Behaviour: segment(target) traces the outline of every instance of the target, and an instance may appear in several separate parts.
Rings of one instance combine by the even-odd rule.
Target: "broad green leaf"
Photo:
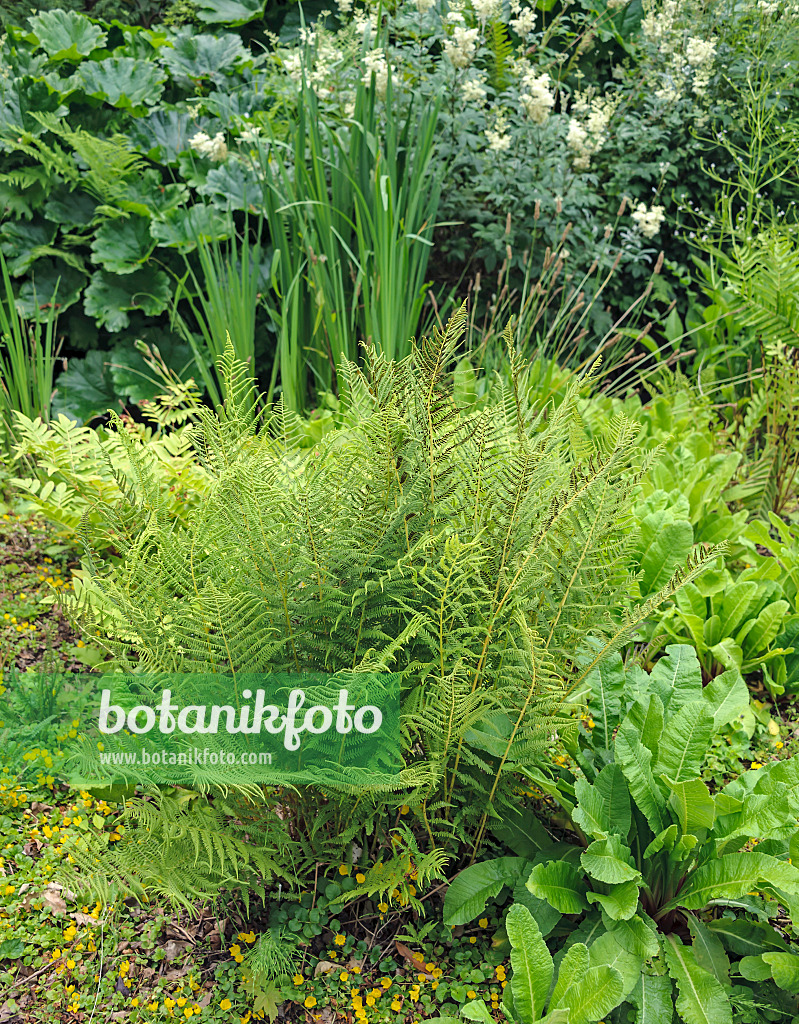
[[[628,710],[627,721],[637,729],[641,742],[652,752],[653,758],[657,759],[664,722],[664,711],[662,702],[657,694],[651,693],[641,697]]]
[[[161,51],[161,58],[174,77],[192,80],[217,76],[223,72],[251,59],[251,55],[245,50],[238,36],[231,34],[199,34],[194,36],[182,35],[173,38],[171,47],[164,47]]]
[[[447,927],[465,924],[479,917],[485,907],[488,900],[496,896],[504,886],[513,887],[530,870],[531,861],[520,857],[502,857],[472,865],[460,872],[449,886],[444,900],[443,920]]]
[[[707,612],[706,600],[695,584],[690,582],[681,587],[678,591],[674,599],[679,609],[684,613],[691,614],[700,620],[704,620]]]
[[[738,962],[737,966],[742,976],[746,979],[752,981],[762,981],[771,979],[772,975],[772,970],[770,965],[764,961],[762,955],[757,956],[745,956]],[[781,954],[790,956],[792,954]]]
[[[753,626],[744,638],[741,645],[745,659],[749,659],[761,654],[766,650],[782,629],[783,623],[790,609],[788,602],[783,600],[778,600],[770,603],[760,612]]]
[[[554,970],[553,961],[536,923],[527,909],[517,904],[509,910],[506,919],[506,928],[512,947],[510,956],[513,972],[510,984],[516,1014],[524,1021],[535,1021],[542,1015],[551,984]]]
[[[669,802],[676,812],[679,820],[681,832],[698,835],[703,830],[710,830],[714,824],[716,809],[715,803],[705,783],[700,779],[675,783],[663,775],[672,791]]]
[[[596,838],[606,837],[610,829],[610,825],[604,800],[594,785],[581,776],[575,782],[575,794],[578,800],[578,805],[572,813],[572,818],[575,824],[579,826],[586,835]]]
[[[684,945],[673,935],[667,935],[664,945],[669,972],[676,984],[678,992],[676,1007],[678,1012],[686,1024],[732,1024],[732,1014],[730,1002],[722,986],[713,975],[698,966],[696,962],[693,949]]]
[[[635,1024],[671,1024],[673,1017],[673,1009],[674,1001],[673,984],[670,977],[664,976],[641,974],[640,980],[628,998],[637,1007],[637,1015],[635,1019]]]
[[[152,251],[155,244],[150,234],[150,223],[148,219],[140,217],[131,217],[123,221],[115,219],[104,221],[97,230],[91,244],[93,262],[99,264],[110,273],[124,275],[133,273],[144,263]]]
[[[557,1009],[548,1014],[540,1020],[539,1024],[569,1024],[569,1011],[566,1009]]]
[[[264,6],[264,0],[198,0],[195,10],[198,18],[205,23],[237,27],[248,23],[263,16]]]
[[[730,853],[706,863],[693,872],[678,895],[665,906],[678,906],[695,910],[705,908],[709,900],[735,899],[758,887],[758,882],[762,879],[783,888],[792,895],[799,893],[799,869],[768,855],[754,852]]]
[[[25,271],[40,257],[54,255],[52,247],[56,232],[56,226],[41,219],[29,223],[20,221],[6,221],[0,229],[0,247],[5,256],[9,272],[13,276],[19,276]]]
[[[627,781],[632,798],[646,817],[651,830],[656,834],[662,831],[667,825],[664,814],[665,806],[665,798],[654,778],[651,768],[652,752],[642,744],[634,726],[626,720],[620,726],[615,739],[615,757]]]
[[[701,698],[702,694],[701,668],[694,648],[689,645],[682,644],[666,646],[666,656],[657,661],[650,676],[654,691],[660,696],[666,712],[673,714],[685,704]]]
[[[725,592],[719,612],[721,636],[734,636],[741,625],[749,616],[749,611],[757,602],[760,588],[757,582],[751,581],[745,581],[736,583]]]
[[[26,320],[45,322],[49,317],[51,304],[55,304],[59,316],[78,301],[88,278],[77,270],[58,260],[45,259],[37,261],[22,281],[15,305]]]
[[[88,353],[84,359],[71,358],[66,371],[59,375],[55,382],[56,388],[53,404],[53,415],[62,413],[81,423],[85,423],[97,416],[104,414],[111,408],[119,410],[120,406],[112,381],[106,359],[106,353],[95,350]]]
[[[53,60],[79,61],[96,49],[105,45],[107,35],[86,17],[73,11],[54,10],[43,13],[29,19],[29,24],[42,47]]]
[[[795,953],[779,952],[769,952],[762,955],[763,961],[770,966],[773,978],[777,986],[793,995],[799,994],[799,957]]]
[[[623,845],[621,839],[614,834],[606,839],[597,840],[590,844],[581,857],[582,868],[592,877],[602,882],[613,884],[633,880],[638,881],[641,877],[640,872],[633,866],[629,848]]]
[[[14,938],[9,938],[0,942],[0,960],[5,959],[18,959],[24,955],[25,949],[25,944],[20,939]]]
[[[601,796],[605,804],[608,822],[610,826],[606,831],[615,833],[625,839],[629,833],[631,821],[630,795],[626,780],[620,767],[615,764],[610,764],[601,769],[595,780],[594,787]]]
[[[657,853],[664,849],[670,851],[673,849],[678,837],[678,825],[673,823],[655,836],[645,849],[643,855],[644,859],[648,859]]]
[[[728,670],[734,669],[742,672],[743,658],[743,653],[741,648],[732,638],[727,637],[709,647],[710,652],[716,660]]]
[[[214,206],[228,212],[233,210],[254,211],[263,200],[263,184],[254,169],[240,162],[227,161],[221,165],[210,169],[203,185],[198,188],[199,194],[209,196]]]
[[[624,950],[643,958],[648,959],[656,955],[660,947],[658,935],[655,925],[647,915],[640,913],[628,920],[621,920],[616,922],[603,918],[609,931]]]
[[[615,935],[611,932],[605,932],[592,943],[589,952],[590,967],[608,966],[618,971],[622,977],[623,987],[622,999],[626,999],[635,987],[641,974],[644,958],[640,955],[628,952],[619,944]]]
[[[697,965],[713,974],[720,983],[729,984],[729,960],[719,937],[707,927],[703,922],[693,915],[689,914],[686,918],[692,937],[693,947]]]
[[[154,105],[159,102],[167,75],[154,63],[129,57],[110,57],[98,62],[83,62],[76,74],[76,83],[89,95],[104,100],[113,106],[130,111],[142,104]]]
[[[675,520],[673,513],[669,508],[645,516],[638,526],[639,541],[636,555],[642,575],[639,582],[641,596],[645,598],[661,589],[671,578],[676,568],[683,565],[691,552],[693,544],[693,529],[691,523],[685,520]]]
[[[632,880],[609,886],[609,892],[605,894],[592,892],[585,894],[589,903],[598,903],[612,920],[627,920],[634,916],[638,906],[639,894],[639,881]]]
[[[189,208],[181,207],[169,210],[160,218],[153,220],[150,229],[153,237],[161,247],[171,247],[184,254],[194,250],[200,240],[207,242],[219,241],[229,237],[233,229],[230,221],[225,219],[214,207],[201,204],[196,204]]]
[[[621,713],[624,693],[625,675],[620,655],[616,653],[599,663],[586,678],[586,683],[591,689],[591,697],[589,705],[595,725],[593,739],[595,744],[598,742],[607,749],[611,748],[614,729],[618,726]]]
[[[741,917],[737,919],[724,917],[707,923],[707,929],[719,937],[727,949],[740,956],[757,956],[764,952],[779,951],[788,951],[788,945],[779,933],[769,924]]]
[[[583,976],[589,968],[589,950],[585,944],[577,942],[568,948],[560,964],[556,982],[549,1003],[550,1010],[559,1006],[568,988]]]
[[[515,884],[512,895],[513,902],[522,904],[530,911],[543,937],[547,937],[561,919],[562,915],[546,901],[533,896],[526,886],[526,879],[522,876]]]
[[[468,1020],[480,1022],[482,1024],[494,1024],[493,1019],[485,1003],[482,999],[478,999],[469,1001],[462,1006],[460,1012]],[[452,1018],[445,1018],[448,1020],[454,1019]],[[440,1018],[434,1018],[435,1021]]]
[[[51,191],[43,208],[44,215],[51,221],[60,225],[63,230],[69,227],[87,227],[94,218],[97,201],[86,193],[78,190],[73,191],[64,186],[59,186]]]
[[[545,900],[561,913],[572,914],[581,913],[589,908],[585,898],[586,888],[585,883],[578,869],[571,864],[563,861],[553,861],[545,864],[539,864],[534,867],[527,881],[527,888],[534,896]]]
[[[656,776],[666,775],[674,784],[697,778],[704,763],[713,733],[713,715],[704,701],[699,700],[686,704],[668,720],[660,744],[657,764],[653,771]]]
[[[569,1024],[587,1024],[598,1021],[604,1017],[622,1001],[624,988],[621,974],[613,968],[607,966],[591,967],[582,977],[569,987],[562,999],[563,1006],[569,1010]]]
[[[155,316],[165,311],[171,298],[170,280],[166,272],[145,267],[132,274],[120,276],[101,271],[94,273],[84,295],[84,308],[88,316],[94,317],[98,326],[104,326],[111,332],[123,330],[131,322],[128,313],[136,308],[150,316]]]
[[[714,732],[718,732],[722,727],[737,719],[749,706],[750,695],[745,682],[739,671],[734,668],[728,670],[716,677],[704,688],[702,696],[709,706],[714,718]]]
[[[520,857],[532,859],[536,854],[552,844],[552,839],[539,818],[530,809],[519,809],[515,811],[508,811],[505,817],[490,826],[492,834],[515,854]]]

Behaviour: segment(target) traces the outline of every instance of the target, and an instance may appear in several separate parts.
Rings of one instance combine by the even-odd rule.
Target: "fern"
[[[682,583],[695,577],[717,552],[694,558],[658,596],[639,607],[628,606],[633,587],[630,514],[638,481],[658,452],[638,458],[637,427],[621,416],[598,441],[585,436],[578,413],[579,398],[593,376],[574,382],[557,408],[534,408],[527,399],[523,368],[508,333],[511,380],[497,385],[498,403],[480,412],[457,409],[450,369],[464,322],[464,311],[396,364],[369,349],[364,370],[345,365],[341,375],[356,417],[309,449],[301,447],[294,416],[279,407],[259,423],[249,396],[248,371],[228,349],[223,367],[227,400],[221,415],[203,409],[189,439],[209,484],[187,522],[172,517],[145,441],[115,424],[127,467],[118,487],[96,505],[84,535],[93,564],[89,580],[107,614],[108,647],[125,665],[138,660],[139,670],[300,671],[343,673],[389,668],[403,676],[401,731],[406,768],[392,781],[368,784],[359,774],[279,792],[285,849],[299,878],[310,863],[335,861],[352,841],[384,846],[387,811],[407,803],[425,837],[425,856],[465,841],[477,848],[489,823],[514,804],[519,770],[541,758],[550,733],[570,727],[568,692],[584,674],[588,656],[598,660],[627,643],[641,622]],[[209,848],[188,826],[179,846],[196,890],[198,869],[223,874],[231,851]],[[267,811],[230,780],[255,829],[271,821]],[[114,536],[119,557],[113,565],[104,560],[97,536]],[[159,804],[147,826],[167,835],[166,805]]]
[[[507,25],[501,19],[494,19],[490,22],[486,36],[486,41],[489,48],[491,65],[490,76],[490,82],[493,88],[499,93],[510,84],[510,71],[513,54],[513,44],[508,34]]]

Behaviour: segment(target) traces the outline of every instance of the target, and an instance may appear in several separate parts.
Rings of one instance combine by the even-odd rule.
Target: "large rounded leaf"
[[[98,326],[104,326],[110,331],[118,333],[130,324],[129,311],[139,309],[151,317],[160,314],[167,308],[171,297],[170,279],[165,272],[145,268],[123,277],[101,271],[94,274],[85,294],[84,307],[87,315],[95,317]]]
[[[29,19],[29,24],[40,44],[52,60],[63,60],[78,61],[106,43],[106,34],[86,17],[73,11],[54,10],[43,13]]]

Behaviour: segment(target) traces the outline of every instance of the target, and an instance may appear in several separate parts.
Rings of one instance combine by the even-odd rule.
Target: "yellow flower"
[[[349,875],[350,871],[350,866],[343,864],[341,864],[338,870],[340,875],[344,876]]]
[[[386,913],[388,909],[388,905],[384,902],[382,902],[378,904],[378,910],[382,913]]]
[[[70,958],[66,961],[66,965],[69,970],[75,969],[74,968],[76,963],[75,960]]]
[[[488,919],[486,918],[483,918],[479,919],[478,924],[480,928],[487,928],[488,924]]]
[[[385,990],[389,989],[393,983],[391,978],[385,977],[380,980],[380,983]]]
[[[750,768],[754,770],[759,769],[763,766],[762,765],[761,763],[756,761],[752,761],[750,765]]]
[[[304,1002],[304,1007],[311,1008],[317,1005],[317,1000],[312,994],[306,998]]]
[[[366,1004],[371,1007],[375,1005],[376,1001],[375,997],[369,994],[366,998]]]
[[[240,932],[237,937],[241,940],[247,942],[245,943],[251,944],[255,942],[256,937],[255,932],[252,931],[248,932]]]
[[[305,979],[303,975],[299,974],[295,974],[292,979],[293,984],[296,986],[300,986],[304,983]]]
[[[781,741],[777,741],[775,745],[776,749],[781,749],[783,746],[783,742]]]
[[[229,949],[230,954],[235,957],[241,954],[240,946],[237,944],[233,944]]]
[[[402,1007],[402,1003],[398,999],[394,999],[390,1005],[392,1010],[396,1012],[400,1011]]]
[[[349,977],[349,973],[345,971],[343,971],[339,976],[339,981],[341,982],[345,982],[347,981]]]
[[[467,998],[471,999],[475,999],[477,998],[477,994],[476,992],[472,990],[468,990],[467,993]]]
[[[335,936],[334,941],[335,944],[340,946],[345,944],[346,940],[346,936],[340,933]]]
[[[358,872],[355,877],[358,884],[361,884],[365,882],[366,878],[365,874]]]
[[[224,998],[220,1003],[220,1008],[224,1011],[231,1009],[232,1003],[230,999]]]
[[[410,809],[408,805],[402,805],[399,810],[400,810],[400,814],[404,815],[408,814]]]
[[[472,936],[470,938],[469,936],[469,941],[471,944],[475,944],[477,941],[476,937]]]

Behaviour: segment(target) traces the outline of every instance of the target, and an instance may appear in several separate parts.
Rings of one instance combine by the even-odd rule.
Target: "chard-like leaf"
[[[686,1024],[732,1024],[732,1009],[728,998],[722,986],[714,976],[697,965],[693,949],[683,945],[675,935],[667,935],[664,945],[669,972],[676,984],[678,993],[676,1004],[677,1011]]]

